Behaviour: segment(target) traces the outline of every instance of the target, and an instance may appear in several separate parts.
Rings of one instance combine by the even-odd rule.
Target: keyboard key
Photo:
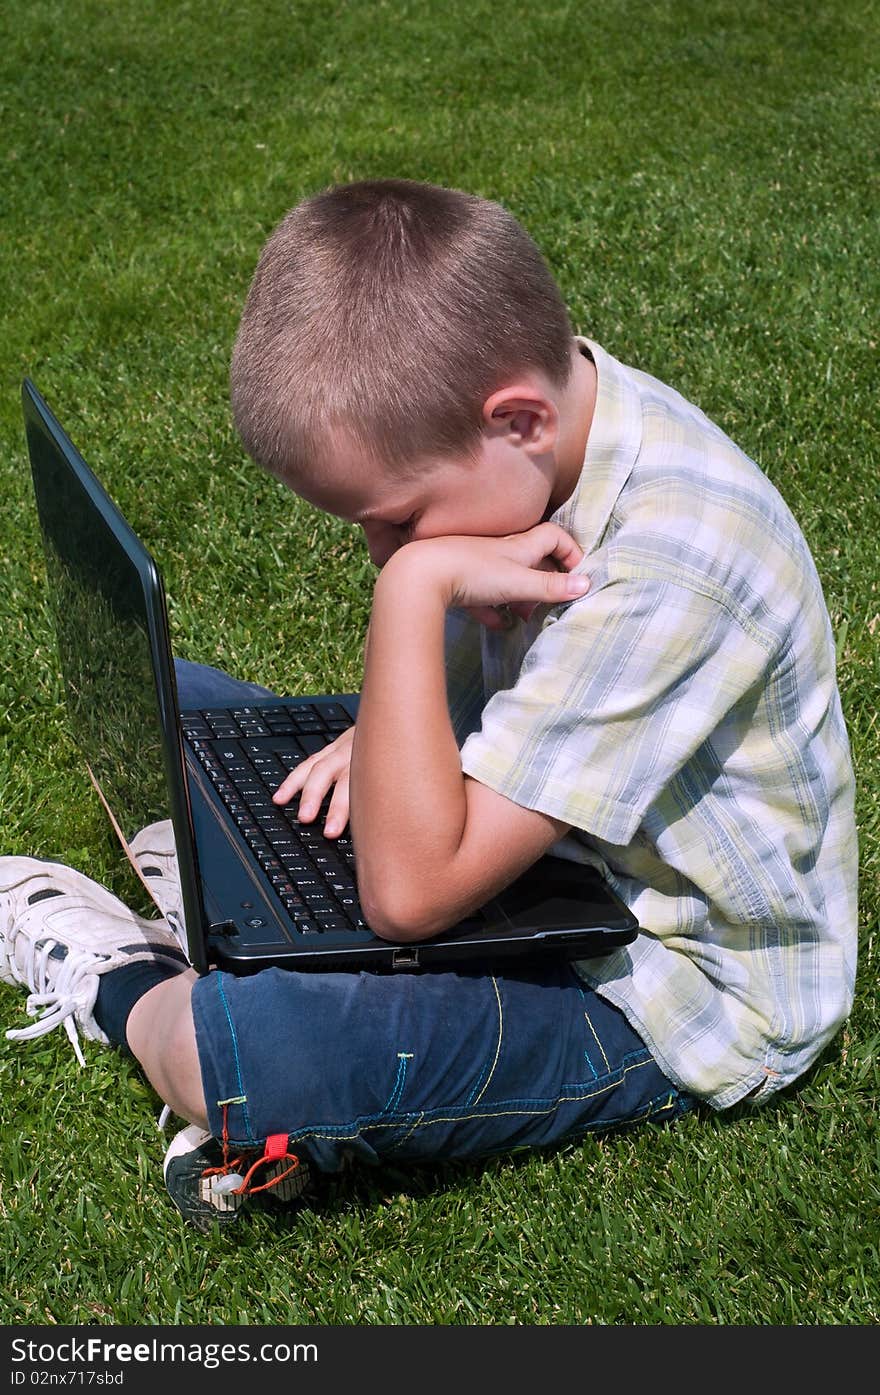
[[[279,753],[278,758],[288,773],[307,758],[302,751],[294,753],[292,752],[283,752]]]
[[[249,769],[248,764],[236,742],[232,741],[214,743],[211,755],[214,760],[221,764],[230,777],[247,775]]]
[[[264,783],[268,784],[272,782],[273,788],[277,788],[286,776],[287,772],[282,765],[271,757],[262,756],[253,758],[253,768],[260,776]]]
[[[327,879],[330,890],[337,896],[351,896],[355,889],[355,884],[353,878],[338,875],[330,874]]]
[[[307,755],[314,754],[323,749],[330,739],[323,734],[310,734],[300,734],[299,739],[301,746]]]
[[[298,932],[308,935],[313,935],[322,933],[317,921],[313,920],[296,920],[295,927]]]
[[[349,931],[353,928],[350,923],[343,915],[336,913],[319,913],[316,918],[323,931]]]
[[[234,783],[241,797],[249,802],[263,800],[269,802],[266,793],[265,787],[255,774],[250,770],[246,772],[236,773]]]
[[[351,720],[343,707],[339,704],[330,702],[332,703],[314,703],[315,709],[322,718],[328,722],[339,720],[345,721],[347,725],[351,725]]]
[[[183,733],[194,746],[201,740],[210,739],[213,733],[207,723],[190,723],[182,721],[181,726]]]
[[[271,743],[272,739],[269,735],[268,737],[243,737],[240,744],[241,751],[248,757],[259,756],[271,754]]]
[[[275,834],[269,834],[269,840],[275,852],[279,859],[295,853],[299,850],[299,845],[293,837],[289,836],[285,837]]]
[[[337,912],[338,908],[336,904],[325,891],[310,891],[297,884],[297,890],[302,896],[312,913],[316,915],[320,913],[332,914]]]
[[[281,875],[273,875],[270,879],[275,890],[282,900],[286,897],[291,898],[296,898],[295,903],[301,905],[305,904],[296,895],[295,887]]]
[[[314,854],[314,860],[315,864],[326,877],[332,873],[341,872],[344,864],[332,851],[327,853],[319,851]]]

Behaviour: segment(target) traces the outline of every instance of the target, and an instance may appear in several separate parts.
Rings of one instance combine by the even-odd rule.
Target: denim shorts
[[[322,1171],[337,1171],[348,1156],[374,1162],[468,1159],[524,1148],[544,1147],[582,1136],[647,1121],[670,1121],[693,1108],[695,1101],[668,1079],[623,1014],[580,980],[571,966],[556,959],[489,972],[487,967],[388,973],[369,971],[306,972],[270,968],[242,977],[213,970],[195,983],[192,1002],[210,1129],[238,1146],[260,1146],[269,1135],[283,1134]],[[267,695],[267,690],[201,666],[177,662],[181,706],[223,705]]]

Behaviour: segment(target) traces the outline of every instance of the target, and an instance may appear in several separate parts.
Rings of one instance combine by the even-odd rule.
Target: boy
[[[582,963],[398,975],[264,971],[249,978],[184,970],[169,922],[140,920],[75,873],[23,858],[1,861],[6,975],[32,988],[32,1010],[130,1048],[168,1108],[190,1122],[168,1150],[165,1178],[179,1207],[196,1224],[235,1218],[241,1198],[272,1182],[296,1194],[310,1165],[333,1171],[347,1158],[458,1158],[553,1142],[641,1120],[671,1120],[701,1102],[719,1110],[770,1094],[800,1077],[841,1025],[851,1006],[856,954],[856,855],[852,772],[834,671],[834,644],[818,578],[802,535],[776,490],[720,430],[675,392],[574,334],[550,271],[524,230],[500,206],[462,193],[403,180],[335,187],[295,207],[266,243],[245,304],[232,361],[232,413],[248,452],[309,502],[362,526],[377,575],[357,728],[300,766],[274,795],[310,822],[326,807],[325,832],[335,838],[351,823],[361,903],[376,934],[405,941],[433,936],[486,900],[548,850],[601,870],[644,927],[634,945]],[[185,664],[178,673],[185,706],[249,697],[254,688]],[[174,922],[173,848],[142,847]]]

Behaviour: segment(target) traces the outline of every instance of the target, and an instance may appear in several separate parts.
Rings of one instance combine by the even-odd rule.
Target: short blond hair
[[[538,368],[557,386],[565,385],[571,368],[572,329],[558,287],[539,249],[515,218],[499,204],[461,191],[412,181],[387,179],[338,185],[301,202],[288,213],[265,242],[245,303],[231,361],[232,416],[246,450],[256,461],[291,484],[310,477],[327,454],[327,440],[339,430],[379,464],[402,473],[421,459],[474,453],[479,443],[484,400],[523,369]]]

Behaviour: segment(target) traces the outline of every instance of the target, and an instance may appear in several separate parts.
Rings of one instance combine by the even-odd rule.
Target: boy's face
[[[541,522],[548,509],[553,482],[552,462],[524,452],[503,436],[483,436],[475,459],[428,461],[404,478],[382,473],[354,448],[342,449],[320,484],[302,492],[305,498],[323,510],[361,525],[373,564],[381,568],[399,547],[408,541],[452,535],[495,536],[523,532]]]

